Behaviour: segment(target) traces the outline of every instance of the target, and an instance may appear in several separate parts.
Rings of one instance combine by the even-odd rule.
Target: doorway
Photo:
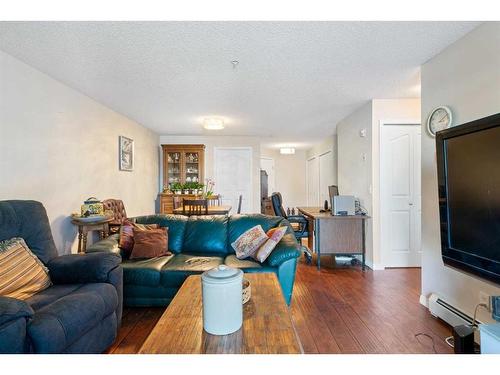
[[[382,257],[382,261],[385,267],[421,267],[421,261],[421,135],[421,124],[385,124],[381,127],[380,150],[380,207],[381,219],[380,226]]]
[[[216,147],[214,150],[214,172],[216,184],[215,189],[221,195],[222,205],[232,205],[232,213],[236,212],[238,205],[239,196],[242,195],[242,213],[252,212],[252,148],[246,147]]]

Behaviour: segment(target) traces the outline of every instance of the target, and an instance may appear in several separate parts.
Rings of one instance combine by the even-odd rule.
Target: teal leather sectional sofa
[[[272,272],[277,275],[286,303],[290,304],[295,276],[297,260],[301,254],[300,247],[288,222],[284,218],[257,214],[248,215],[220,216],[194,216],[188,217],[177,215],[155,215],[136,217],[135,222],[142,224],[158,224],[162,227],[168,227],[168,244],[171,255],[151,259],[137,260],[122,259],[124,287],[124,305],[129,306],[164,306],[168,305],[187,277],[193,274],[198,274],[222,264],[239,268],[246,272]],[[286,234],[265,262],[261,264],[250,259],[241,260],[237,259],[231,245],[242,233],[256,225],[261,225],[265,231],[278,226],[289,226]],[[87,252],[112,252],[124,256],[118,245],[119,235],[115,234],[87,248]]]

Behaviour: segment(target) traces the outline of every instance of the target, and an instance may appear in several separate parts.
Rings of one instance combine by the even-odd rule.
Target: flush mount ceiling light
[[[203,121],[203,127],[208,130],[220,130],[224,129],[224,120],[220,118],[211,117],[209,118],[205,118]]]
[[[280,154],[290,155],[295,154],[295,148],[291,147],[283,147],[281,148],[280,149]]]

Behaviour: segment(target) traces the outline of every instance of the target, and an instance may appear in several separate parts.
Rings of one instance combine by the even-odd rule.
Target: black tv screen
[[[500,114],[491,116],[439,132],[436,137],[441,231],[442,256],[444,263],[485,278],[500,284]]]

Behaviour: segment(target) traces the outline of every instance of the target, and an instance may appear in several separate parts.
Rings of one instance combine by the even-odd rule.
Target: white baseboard
[[[384,270],[385,268],[382,264],[378,263],[372,263],[371,261],[367,260],[366,262],[365,260],[365,265],[371,269],[374,270]]]
[[[419,298],[419,300],[420,304],[421,304],[427,308],[428,308],[428,298],[424,295],[421,294]]]

